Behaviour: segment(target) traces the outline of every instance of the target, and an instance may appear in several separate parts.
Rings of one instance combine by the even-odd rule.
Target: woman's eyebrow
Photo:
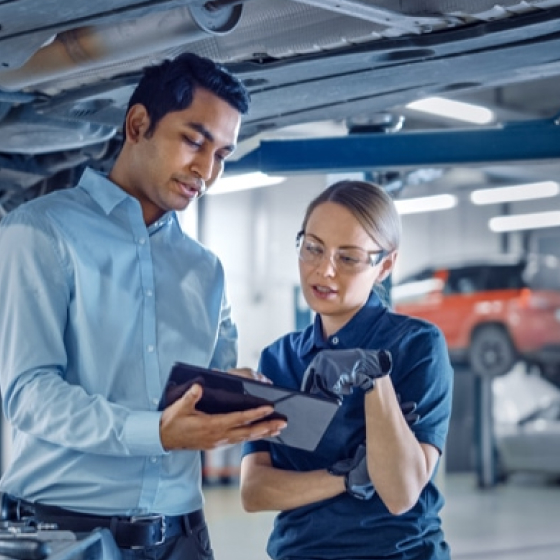
[[[363,247],[356,245],[342,245],[335,248],[338,249],[359,249],[364,250],[368,252],[374,252],[378,250],[370,249],[364,249]],[[325,245],[324,241],[317,236],[311,233],[306,233],[305,235],[309,237],[313,237],[314,239],[315,240],[323,245]]]
[[[314,239],[322,244],[324,244],[324,242],[317,236],[311,233],[305,233],[306,236],[314,238]]]

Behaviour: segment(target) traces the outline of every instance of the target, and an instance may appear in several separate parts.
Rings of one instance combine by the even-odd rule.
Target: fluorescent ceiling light
[[[492,232],[502,232],[537,229],[560,226],[560,211],[545,212],[508,216],[503,216],[495,217],[489,220],[489,227]]]
[[[209,188],[207,195],[212,195],[228,193],[278,184],[286,180],[286,178],[281,176],[271,176],[258,172],[253,172],[219,179],[219,181]]]
[[[494,120],[494,116],[493,112],[484,107],[467,103],[439,97],[432,97],[409,103],[407,108],[436,115],[481,125],[490,123]]]
[[[479,205],[529,200],[556,196],[560,191],[558,183],[552,181],[534,182],[533,183],[511,186],[481,189],[471,192],[470,197],[473,203]]]
[[[405,214],[419,213],[449,209],[457,205],[457,197],[449,194],[445,194],[439,195],[425,197],[400,200],[396,200],[395,203],[398,213],[402,215]]]

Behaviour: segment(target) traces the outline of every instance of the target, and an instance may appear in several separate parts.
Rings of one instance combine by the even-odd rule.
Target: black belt
[[[193,530],[205,522],[203,511],[199,510],[188,514],[177,516],[169,516],[153,514],[126,517],[122,516],[96,516],[57,507],[34,503],[35,517],[38,523],[56,524],[59,529],[77,532],[90,532],[97,528],[109,528],[118,546],[122,548],[142,548],[160,545],[169,539],[181,535],[189,535]]]

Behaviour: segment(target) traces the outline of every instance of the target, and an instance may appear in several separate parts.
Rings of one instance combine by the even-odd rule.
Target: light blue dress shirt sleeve
[[[23,432],[50,443],[89,453],[127,455],[163,452],[157,431],[152,428],[158,424],[159,412],[136,413],[97,394],[88,394],[82,386],[66,382],[67,360],[65,334],[67,328],[69,303],[71,298],[71,268],[67,258],[55,244],[42,215],[30,215],[22,211],[8,216],[0,225],[0,245],[2,252],[0,267],[1,289],[7,297],[0,319],[0,335],[3,351],[0,357],[2,376],[1,388],[5,413],[13,425]],[[139,429],[124,430],[129,418]],[[109,348],[99,348],[99,352],[108,352]],[[90,345],[97,344],[92,338]]]
[[[237,333],[227,298],[223,270],[216,256],[183,233],[173,213],[146,228],[139,203],[102,176],[87,169],[78,187],[44,196],[14,210],[0,222],[0,287],[5,299],[0,319],[0,386],[4,412],[13,429],[13,458],[0,482],[0,489],[25,498],[81,511],[110,515],[155,512],[178,515],[201,507],[203,501],[200,486],[200,452],[194,451],[165,452],[160,441],[158,403],[170,368],[176,360],[225,369],[235,366],[237,355]]]

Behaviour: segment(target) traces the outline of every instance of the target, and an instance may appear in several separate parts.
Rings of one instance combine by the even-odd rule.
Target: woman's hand
[[[254,380],[271,384],[271,380],[261,373],[253,370],[247,367],[241,368],[232,368],[227,371],[228,373],[249,379],[253,379]]]

